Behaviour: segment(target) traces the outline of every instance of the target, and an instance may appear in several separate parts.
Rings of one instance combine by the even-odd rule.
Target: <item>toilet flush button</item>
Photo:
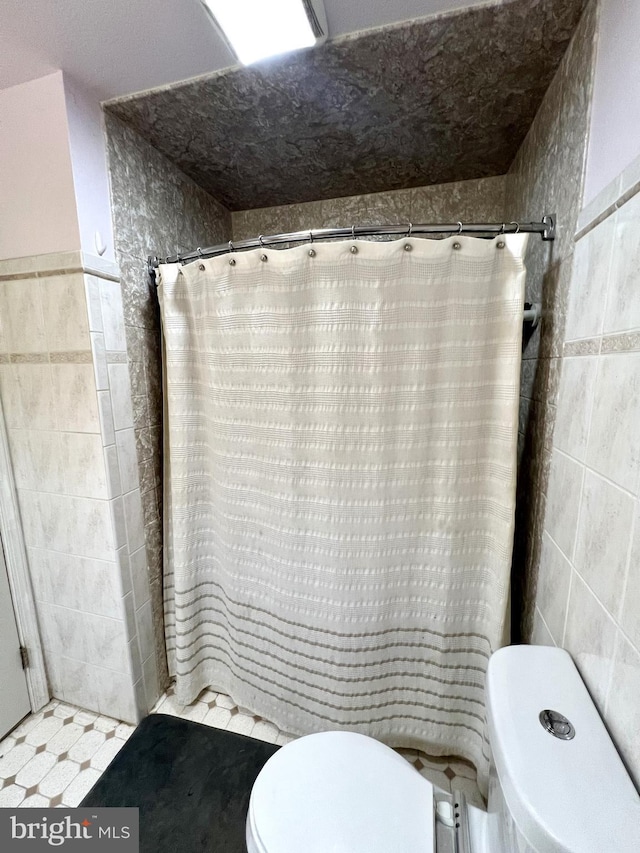
[[[547,732],[560,739],[567,740],[571,740],[575,735],[575,729],[571,722],[564,716],[556,711],[547,709],[540,712],[539,717],[540,723]]]

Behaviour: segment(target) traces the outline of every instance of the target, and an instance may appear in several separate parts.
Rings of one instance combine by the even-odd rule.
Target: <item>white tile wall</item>
[[[137,626],[129,553],[140,550],[144,538],[127,364],[108,362],[122,356],[126,348],[119,282],[111,280],[114,270],[105,268],[106,277],[81,272],[85,258],[67,257],[38,258],[1,264],[3,276],[33,271],[32,278],[0,281],[0,351],[6,354],[0,369],[0,386],[7,423],[24,528],[51,689],[59,698],[134,722],[150,708],[145,691],[145,678],[151,704],[156,700],[155,660],[142,662],[138,635],[148,637],[146,625]],[[147,562],[135,561],[139,619],[147,618],[143,593]],[[127,622],[124,595],[130,593],[132,619]],[[91,269],[101,270],[101,259],[92,259]],[[128,518],[126,522],[123,489],[126,494]]]
[[[107,358],[104,337],[100,332],[91,332],[90,335],[94,372],[95,386],[98,391],[108,390],[109,386],[109,378],[107,362]]]
[[[571,653],[598,707],[604,710],[616,637],[616,625],[609,614],[577,572],[573,572],[571,587],[567,609],[567,618],[563,644]]]
[[[79,364],[75,363],[63,364],[51,364],[51,375],[52,397],[55,402],[58,428],[65,431],[100,433],[94,373],[92,364]]]
[[[108,364],[110,386],[113,408],[114,426],[116,430],[128,429],[133,427],[133,415],[131,403],[130,384],[127,364],[117,364]]]
[[[133,428],[116,431],[116,441],[120,470],[120,477],[123,494],[139,488],[137,454],[136,449],[135,434]]]
[[[115,282],[102,279],[100,283],[100,296],[105,346],[107,350],[126,352],[126,345],[121,290],[119,282]]]
[[[544,621],[544,626],[551,639],[559,645],[562,641],[564,630],[571,578],[571,564],[546,530],[543,537],[537,595],[537,604]]]
[[[572,558],[578,522],[580,501],[584,470],[573,458],[555,449],[552,456],[545,526],[551,536],[567,557]]]
[[[616,283],[616,287],[609,290],[603,328],[604,333],[640,328],[640,301],[638,297],[638,271],[640,267],[640,231],[637,226],[640,219],[640,193],[626,203],[613,217],[614,226],[613,251],[611,277]]]
[[[68,495],[107,500],[109,496],[101,436],[97,434],[74,432],[61,432],[59,436],[60,446],[60,457],[63,474],[63,481],[62,492]]]
[[[587,449],[588,429],[593,399],[593,391],[598,360],[596,357],[582,357],[578,358],[565,358],[562,363],[562,372],[558,395],[558,402],[554,436],[554,446],[567,453],[571,452],[576,459],[584,461]]]
[[[640,602],[640,194],[632,198],[577,242],[565,341],[594,338],[587,349],[594,354],[563,359],[558,408],[534,621],[534,642],[561,644],[571,652],[635,781],[640,789]]]
[[[11,429],[52,430],[58,429],[57,414],[52,391],[52,376],[49,364],[15,363],[3,366],[1,390],[7,427]]]
[[[576,245],[565,331],[565,340],[588,338],[601,334],[602,330],[607,287],[613,249],[614,220],[607,219],[591,231]]]
[[[44,492],[63,493],[64,474],[59,433],[55,431],[14,429],[10,431],[11,452],[15,482],[18,489],[40,490]]]
[[[89,332],[87,314],[85,306],[84,277],[82,273],[39,278],[39,287],[46,327],[47,346],[42,347],[50,352],[69,351],[86,351],[89,347]]]
[[[594,399],[587,450],[587,464],[615,482],[630,490],[636,490],[640,471],[640,366],[640,353],[619,353],[599,357]]]
[[[37,278],[6,281],[1,289],[0,304],[2,316],[4,351],[26,353],[47,351],[47,346],[44,319]]]
[[[63,602],[68,608],[114,619],[122,618],[121,593],[120,579],[115,562],[93,559],[36,548],[28,548],[29,562],[36,601],[41,603],[52,604]]]
[[[574,565],[582,577],[609,612],[619,617],[622,602],[620,592],[624,587],[629,549],[629,533],[632,525],[634,509],[634,499],[632,495],[587,469],[585,476],[574,560]]]

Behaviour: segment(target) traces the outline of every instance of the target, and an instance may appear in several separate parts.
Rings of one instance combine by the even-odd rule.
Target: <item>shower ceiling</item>
[[[497,175],[507,171],[533,119],[576,26],[585,0],[513,0],[502,5],[480,7],[341,37],[320,47],[246,68],[234,68],[170,87],[107,102],[107,110],[133,127],[193,179],[233,211]]]

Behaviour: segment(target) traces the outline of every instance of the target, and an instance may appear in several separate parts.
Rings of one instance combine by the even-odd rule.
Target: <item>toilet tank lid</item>
[[[487,708],[490,737],[494,760],[507,805],[520,832],[535,850],[568,853],[601,853],[606,850],[623,853],[640,851],[640,799],[571,657],[565,650],[542,646],[510,646],[497,651],[490,659],[487,674]],[[538,716],[544,710],[553,710],[568,718],[575,730],[575,736],[568,740],[559,739],[545,730]]]

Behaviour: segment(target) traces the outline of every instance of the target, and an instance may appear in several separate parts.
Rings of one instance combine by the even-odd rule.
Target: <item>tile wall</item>
[[[519,427],[519,469],[512,579],[512,641],[528,641],[531,635],[554,426],[559,387],[560,367],[569,284],[573,262],[573,239],[582,202],[595,57],[597,25],[597,3],[591,2],[587,6],[567,52],[506,178],[505,215],[508,220],[538,217],[548,213],[557,215],[557,238],[553,243],[531,238],[527,258],[526,300],[543,304],[544,319],[534,332],[526,327],[523,349]]]
[[[144,551],[142,508],[135,456],[135,442],[118,275],[116,265],[75,252],[4,261],[0,262],[0,385],[28,558],[51,692],[56,697],[123,720],[135,721],[154,704],[158,691],[152,636],[148,586],[132,583],[130,568]]]
[[[148,642],[153,646],[159,682],[163,689],[168,682],[164,634],[162,586],[162,389],[159,310],[155,289],[147,270],[148,255],[167,255],[229,240],[231,236],[230,213],[135,132],[107,112],[105,116],[115,245],[121,277],[121,296],[124,319],[124,338],[121,352],[122,362],[117,369],[126,380],[132,408],[132,431],[127,433],[127,458],[137,463],[137,473],[133,464],[125,487],[139,487],[142,499],[143,536],[130,564],[134,588],[151,592],[144,604],[153,626]]]
[[[640,157],[580,218],[568,304],[555,429],[551,451],[551,465],[534,621],[533,641],[564,646],[573,656],[639,789],[640,785],[640,504]],[[597,205],[605,199],[605,218],[595,217]]]
[[[494,177],[421,187],[412,189],[385,192],[234,212],[232,218],[234,240],[243,240],[261,235],[284,233],[301,230],[349,226],[353,224],[401,224],[435,222],[478,221],[501,221],[504,213],[505,176]]]

